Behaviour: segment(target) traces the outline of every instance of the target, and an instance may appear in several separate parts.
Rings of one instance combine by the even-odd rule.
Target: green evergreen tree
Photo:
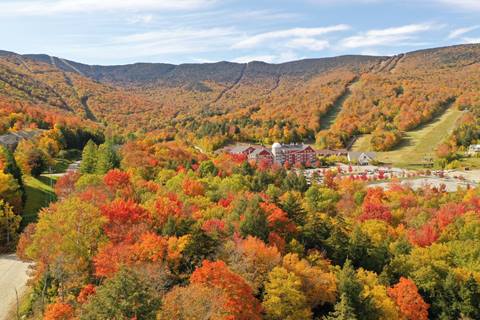
[[[461,313],[463,317],[467,317],[473,319],[480,319],[480,288],[478,283],[472,275],[469,278],[461,288],[459,293],[461,300],[459,308]]]
[[[357,280],[355,269],[354,269],[350,260],[347,260],[343,267],[337,275],[338,283],[338,291],[341,295],[345,295],[346,303],[353,308],[356,315],[361,319],[376,319],[377,312],[370,297],[362,297],[362,292],[363,288],[361,283]]]
[[[97,153],[98,149],[96,144],[91,140],[89,140],[82,152],[82,160],[80,168],[80,172],[84,174],[90,174],[95,173],[97,161]]]
[[[109,140],[99,146],[97,152],[96,170],[94,171],[98,174],[104,174],[113,169],[119,167],[120,163],[119,157],[117,153],[114,148],[114,146]]]
[[[17,163],[13,154],[10,150],[2,145],[0,145],[0,154],[4,159],[6,163],[3,165],[5,166],[4,171],[5,173],[10,174],[15,178],[20,188],[20,190],[22,194],[22,203],[25,203],[26,199],[26,195],[21,170]]]
[[[344,292],[340,297],[340,301],[335,304],[334,311],[329,314],[328,316],[324,317],[324,320],[356,320],[358,319],[353,308],[349,305],[347,296]]]
[[[305,222],[302,227],[302,232],[300,233],[300,237],[301,241],[307,249],[314,249],[323,250],[327,249],[328,253],[333,253],[330,249],[331,245],[327,244],[327,240],[334,235],[332,232],[334,227],[332,224],[330,219],[317,213],[311,214],[306,214],[305,218]],[[340,246],[347,242],[346,238]],[[343,247],[339,253],[344,253]],[[340,261],[343,262],[344,260]]]
[[[254,171],[255,171],[250,164],[246,161],[244,161],[240,166],[235,168],[234,171],[234,173],[239,174],[245,176],[253,175]]]
[[[190,273],[194,271],[196,267],[200,266],[204,260],[215,260],[215,256],[219,245],[219,241],[206,234],[203,230],[195,228],[191,233],[191,237],[182,253],[182,259],[181,270],[186,273]]]
[[[6,163],[4,164],[5,166],[4,172],[12,175],[17,181],[19,185],[22,189],[23,191],[23,182],[21,169],[19,167],[14,157],[12,152],[4,146],[0,145],[0,154],[2,154],[5,159]]]
[[[334,190],[327,188],[321,188],[316,185],[312,186],[306,191],[305,196],[306,207],[309,212],[319,212],[333,214],[335,213],[335,208],[336,204],[340,198],[339,194]]]
[[[0,200],[0,252],[7,252],[15,248],[17,242],[18,236],[18,231],[20,224],[21,218],[19,215],[15,214],[11,206],[3,200]]]
[[[122,269],[112,278],[107,280],[104,284],[97,288],[96,294],[90,298],[79,319],[90,320],[131,319],[155,319],[155,316],[160,306],[160,298],[158,293],[154,291],[149,282],[133,271],[126,269]]]
[[[298,225],[303,225],[305,222],[305,216],[306,214],[299,200],[295,197],[293,193],[289,192],[287,195],[286,199],[281,203],[281,207],[288,215],[288,217]]]
[[[385,242],[379,245],[375,245],[366,234],[362,231],[360,227],[356,226],[353,231],[348,240],[348,249],[347,247],[348,257],[357,268],[359,267],[379,273],[383,270],[383,268],[389,261],[391,257],[388,248],[388,242]]]
[[[267,218],[265,213],[260,207],[260,203],[261,201],[259,197],[256,197],[251,200],[245,200],[241,202],[239,206],[236,207],[234,211],[239,215],[244,215],[244,219],[240,222],[240,232],[243,237],[247,237],[249,235],[256,237],[266,242],[268,241],[269,230]]]
[[[442,288],[435,298],[433,299],[430,311],[431,314],[440,314],[439,319],[460,319],[460,312],[459,308],[462,303],[460,302],[459,291],[460,287],[457,280],[455,275],[450,272],[443,283]]]
[[[286,177],[283,182],[283,186],[284,190],[288,191],[289,190],[293,190],[301,192],[305,192],[308,188],[308,184],[303,173],[297,174],[293,172],[290,172]]]
[[[199,169],[198,168],[201,177],[215,176],[218,174],[218,170],[215,166],[213,162],[214,161],[208,160],[210,161],[205,161],[200,164]]]

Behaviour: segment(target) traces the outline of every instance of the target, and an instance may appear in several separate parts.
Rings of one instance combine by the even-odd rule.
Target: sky
[[[258,0],[0,0],[0,49],[20,53],[43,53],[89,64],[113,65],[138,62],[197,63],[222,61],[247,62],[255,60],[276,63],[307,58],[317,58],[351,54],[376,55],[392,55],[427,48],[466,43],[480,43],[480,0]]]

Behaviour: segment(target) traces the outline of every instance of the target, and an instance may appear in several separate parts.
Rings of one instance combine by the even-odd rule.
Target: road
[[[29,264],[21,261],[13,254],[7,255],[0,255],[0,320],[9,320],[8,317],[9,312],[15,307],[17,294],[20,298],[25,291],[28,278],[27,272]]]
[[[81,159],[70,164],[65,172],[58,173],[44,174],[45,175],[51,177],[55,177],[59,178],[64,176],[68,173],[73,172],[79,172],[81,163]]]

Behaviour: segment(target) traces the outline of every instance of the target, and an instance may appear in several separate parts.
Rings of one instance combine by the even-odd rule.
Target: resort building
[[[246,145],[239,145],[225,150],[232,154],[241,154],[246,156],[248,160],[257,161],[266,161],[272,164],[277,163],[283,165],[286,163],[291,164],[295,164],[297,163],[314,165],[317,153],[311,146],[303,144],[286,144],[274,143],[272,146],[271,151],[262,146]]]

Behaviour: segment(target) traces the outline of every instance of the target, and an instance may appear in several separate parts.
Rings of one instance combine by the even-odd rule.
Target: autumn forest
[[[28,288],[14,312],[19,319],[62,320],[66,319],[251,320],[375,320],[480,319],[480,188],[468,186],[449,193],[445,186],[413,188],[392,177],[388,189],[371,184],[384,176],[344,175],[338,163],[348,163],[343,157],[319,158],[315,166],[323,166],[321,184],[303,174],[313,163],[282,164],[251,161],[246,155],[221,152],[223,147],[241,143],[270,144],[304,142],[318,149],[348,149],[360,137],[368,135],[370,151],[387,152],[405,143],[406,135],[451,110],[460,112],[452,130],[439,137],[434,157],[439,171],[460,158],[471,144],[480,143],[480,45],[465,45],[406,53],[391,57],[355,56],[304,60],[280,64],[257,62],[171,65],[167,64],[140,64],[112,67],[90,66],[54,57],[0,52],[0,253],[13,253],[29,265]],[[29,133],[28,137],[11,144],[2,137]]]

